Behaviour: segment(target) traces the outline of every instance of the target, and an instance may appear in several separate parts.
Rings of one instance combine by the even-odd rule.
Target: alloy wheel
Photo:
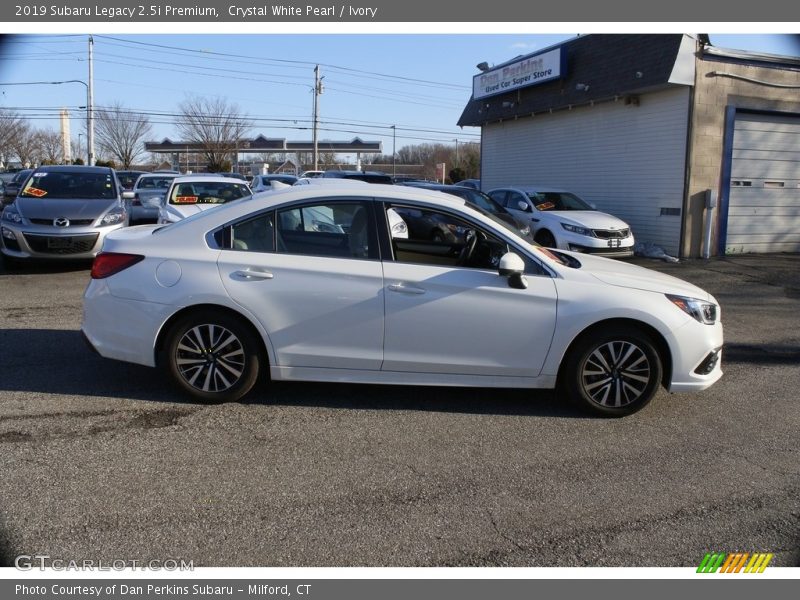
[[[581,371],[581,384],[585,393],[591,401],[603,407],[616,408],[624,407],[638,401],[645,393],[651,381],[651,366],[645,351],[637,345],[629,341],[618,340],[605,343],[597,347],[587,358]]]
[[[207,323],[194,326],[187,330],[178,342],[175,352],[175,364],[180,375],[188,385],[200,391],[214,393],[227,391],[240,380],[245,369],[245,353],[242,341],[228,329],[218,324]]]

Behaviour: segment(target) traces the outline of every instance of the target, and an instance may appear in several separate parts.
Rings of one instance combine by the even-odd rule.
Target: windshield
[[[227,182],[209,182],[182,183],[175,185],[170,194],[169,203],[174,205],[197,204],[221,204],[242,198],[251,194],[248,188],[245,184],[234,181]]]
[[[593,210],[591,206],[583,200],[573,194],[565,192],[529,192],[528,196],[537,210],[546,211]]]
[[[146,190],[167,189],[170,185],[175,176],[141,176],[136,183],[136,190]]]
[[[117,194],[111,172],[70,172],[48,171],[35,171],[27,182],[19,196],[25,197],[46,198],[100,200],[109,200],[117,198]]]
[[[503,214],[507,212],[504,208],[486,194],[480,191],[468,188],[465,188],[463,192],[459,191],[457,194],[472,204],[479,206],[489,213],[496,214]]]

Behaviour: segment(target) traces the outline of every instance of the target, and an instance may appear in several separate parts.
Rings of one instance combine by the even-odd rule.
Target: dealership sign
[[[562,77],[566,71],[565,64],[565,54],[561,47],[543,53],[529,56],[490,70],[485,71],[473,77],[473,98],[478,99],[504,93],[525,87],[538,84]]]

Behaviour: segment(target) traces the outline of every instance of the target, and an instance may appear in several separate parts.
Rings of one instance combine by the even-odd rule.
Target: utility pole
[[[88,69],[89,67],[87,94],[88,94],[87,117],[87,150],[88,166],[92,166],[95,164],[94,143],[94,127],[93,104],[93,37],[89,34],[88,43]]]
[[[314,170],[319,170],[318,134],[319,114],[319,97],[323,92],[322,78],[319,74],[319,65],[316,65],[314,71],[314,90],[313,113],[313,156]]]
[[[392,166],[393,176],[396,175],[396,124],[391,126],[393,133],[393,145]]]

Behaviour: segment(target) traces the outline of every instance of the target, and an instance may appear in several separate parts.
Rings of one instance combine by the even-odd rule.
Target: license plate
[[[608,242],[608,247],[613,248],[619,248],[621,245],[621,240],[619,239],[609,239]]]
[[[73,247],[73,242],[72,238],[66,237],[50,237],[47,241],[48,248],[53,249],[65,249]]]

